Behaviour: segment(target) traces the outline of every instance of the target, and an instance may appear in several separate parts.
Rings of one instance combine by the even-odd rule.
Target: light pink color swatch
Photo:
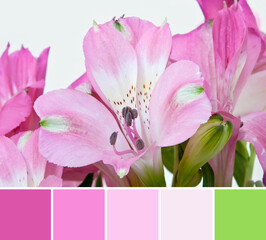
[[[51,201],[50,190],[0,190],[0,239],[7,240],[38,240],[51,240]]]
[[[143,189],[123,189],[119,190],[119,189],[114,190],[110,189],[107,193],[107,240],[158,240],[158,190],[152,189],[147,190]]]
[[[193,240],[197,239],[212,240],[212,226],[213,216],[212,190],[180,189],[165,189],[161,191],[161,199],[162,233],[162,240]]]
[[[53,196],[54,200],[54,227],[54,240],[99,240],[104,240],[105,231],[104,216],[104,190],[74,189],[76,190],[54,190]]]

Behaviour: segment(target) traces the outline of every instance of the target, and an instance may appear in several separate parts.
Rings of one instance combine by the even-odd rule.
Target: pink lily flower
[[[184,35],[175,35],[173,38],[173,46],[170,59],[174,62],[181,59],[185,59],[193,61],[198,64],[206,80],[206,92],[211,100],[213,113],[218,112],[233,123],[234,131],[228,143],[222,151],[213,159],[210,162],[215,174],[215,182],[216,186],[231,186],[233,175],[236,141],[241,140],[245,140],[251,142],[254,146],[262,167],[266,172],[266,157],[265,153],[266,143],[266,122],[262,120],[266,117],[266,112],[262,111],[266,105],[265,97],[266,91],[265,71],[254,74],[253,71],[264,48],[264,44],[253,15],[245,0],[235,1],[227,1],[226,5],[224,1],[203,1],[198,0],[199,3],[207,20],[212,18],[212,22],[207,21],[192,32]]]
[[[89,94],[71,89],[53,91],[44,95],[37,99],[34,108],[41,120],[40,141],[39,145],[41,154],[51,162],[64,166],[73,167],[79,167],[102,161],[113,166],[119,176],[124,177],[132,166],[144,183],[149,174],[157,176],[163,175],[163,171],[159,147],[175,145],[182,142],[191,137],[202,123],[207,121],[210,115],[211,107],[203,88],[203,79],[197,65],[189,61],[180,61],[166,68],[171,48],[172,39],[168,24],[158,27],[149,22],[136,18],[122,18],[99,26],[95,23],[84,38],[84,50],[87,73],[93,88],[101,98],[101,102]],[[156,176],[149,185],[156,184]]]
[[[47,160],[39,153],[38,149],[39,129],[33,132],[29,131],[20,133],[15,135],[10,139],[4,136],[0,136],[0,157],[2,162],[0,166],[0,186],[4,187],[62,187],[62,179],[58,176],[56,176],[56,171],[52,171],[47,164]],[[45,172],[48,171],[49,175]]]
[[[9,44],[0,59],[0,85],[1,83],[0,92],[0,135],[4,135],[17,128],[16,131],[11,133],[12,136],[16,132],[36,129],[38,126],[39,119],[33,109],[33,103],[37,97],[39,97],[43,92],[45,81],[48,54],[49,52],[49,48],[45,49],[41,54],[39,58],[35,59],[29,51],[23,47],[20,50],[8,55]]]

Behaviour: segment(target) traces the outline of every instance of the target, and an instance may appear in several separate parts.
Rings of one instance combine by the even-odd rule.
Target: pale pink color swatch
[[[212,197],[212,190],[208,190],[184,189],[166,189],[161,191],[161,204],[162,240],[194,240],[196,239],[213,240],[212,235],[213,208]]]
[[[0,190],[0,235],[0,239],[7,240],[51,240],[51,200],[50,190]]]
[[[54,231],[54,240],[104,240],[105,231],[104,216],[104,190],[94,190],[82,189],[80,190],[76,189],[74,190],[54,190],[53,194],[54,202],[54,223],[53,227]]]
[[[107,195],[107,240],[158,240],[158,190],[141,190],[133,189],[127,190],[123,189],[121,190],[108,190]]]

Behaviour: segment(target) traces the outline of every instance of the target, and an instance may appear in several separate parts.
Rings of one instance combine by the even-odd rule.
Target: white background
[[[74,1],[64,0],[48,0],[44,1],[34,0],[28,0],[24,1],[20,0],[0,0],[0,52],[4,51],[8,42],[11,44],[11,51],[19,49],[21,44],[30,49],[33,54],[37,57],[43,49],[49,46],[51,47],[49,57],[45,92],[55,89],[67,87],[72,82],[85,72],[84,59],[82,48],[83,38],[91,26],[94,18],[99,23],[103,23],[112,19],[114,16],[119,17],[124,14],[127,16],[135,16],[149,20],[159,26],[166,17],[173,34],[180,33],[185,33],[197,27],[204,19],[200,9],[197,4],[196,0],[133,0],[129,1],[123,0],[78,0]],[[259,16],[262,30],[266,32],[266,0],[249,0],[249,4],[257,15]],[[262,176],[262,172],[258,163],[256,163],[254,175],[255,181]]]

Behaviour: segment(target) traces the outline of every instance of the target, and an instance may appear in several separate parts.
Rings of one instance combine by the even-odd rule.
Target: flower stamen
[[[141,153],[145,146],[144,142],[140,137],[136,128],[136,125],[135,120],[138,116],[138,112],[136,109],[132,109],[129,107],[124,107],[122,110],[122,117],[124,118],[124,122],[123,126],[126,132],[126,134],[130,139],[133,145],[133,150],[131,149],[120,152],[116,149],[115,145],[117,138],[118,132],[113,132],[110,137],[110,143],[113,147],[114,152],[118,155],[130,154],[137,155],[141,150]]]

